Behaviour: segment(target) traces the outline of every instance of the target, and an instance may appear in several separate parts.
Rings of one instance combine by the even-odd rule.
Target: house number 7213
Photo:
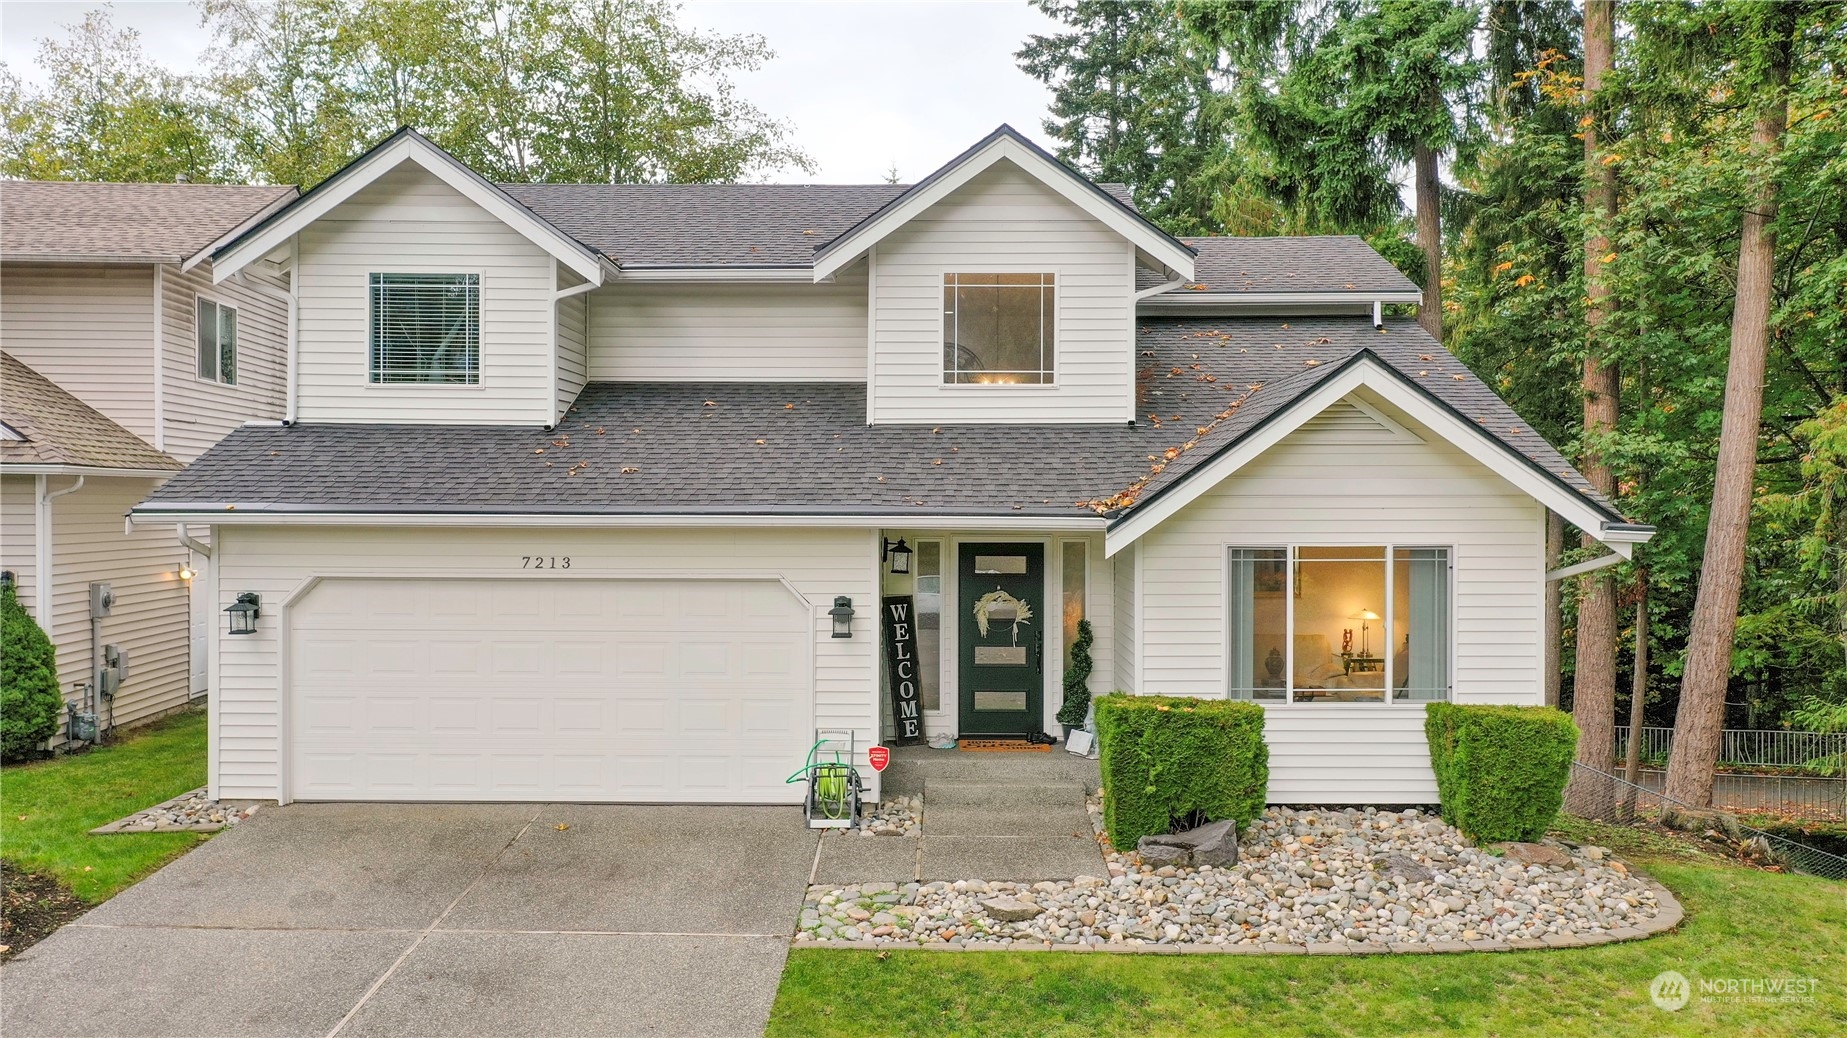
[[[543,569],[570,569],[572,559],[568,556],[522,556],[522,568],[534,570]]]

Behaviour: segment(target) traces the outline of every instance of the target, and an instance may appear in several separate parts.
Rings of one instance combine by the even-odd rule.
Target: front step
[[[893,750],[891,763],[881,777],[884,795],[924,795],[928,783],[999,786],[1076,785],[1089,794],[1099,787],[1098,763],[1057,748],[1048,753],[966,753],[955,750],[936,750],[920,747],[900,747]]]

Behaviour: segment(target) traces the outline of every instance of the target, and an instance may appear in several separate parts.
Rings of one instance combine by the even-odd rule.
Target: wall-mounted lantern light
[[[177,574],[178,578],[184,582],[190,582],[195,578],[196,574],[195,570],[187,562],[183,562],[178,565]]]
[[[260,615],[260,600],[258,594],[251,592],[245,592],[238,595],[234,603],[225,610],[229,617],[228,635],[253,635],[256,631],[256,622]]]
[[[911,572],[910,568],[913,551],[906,543],[904,539],[901,538],[894,543],[888,539],[883,539],[884,551],[890,562],[890,572],[895,575],[907,574]]]
[[[832,620],[832,638],[850,638],[852,634],[852,619],[854,615],[851,599],[846,596],[837,596],[834,601],[834,607],[828,612]]]

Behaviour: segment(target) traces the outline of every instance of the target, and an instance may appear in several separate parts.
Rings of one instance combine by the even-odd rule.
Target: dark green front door
[[[1044,606],[1043,546],[1035,544],[962,544],[958,572],[960,730],[962,734],[1023,736],[1041,730],[1045,636],[1048,619]]]

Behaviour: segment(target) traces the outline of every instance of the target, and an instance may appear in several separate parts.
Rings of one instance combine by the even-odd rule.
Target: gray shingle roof
[[[0,439],[0,462],[9,465],[48,465],[143,470],[179,470],[180,463],[82,402],[10,354],[0,353],[0,420],[24,439]]]
[[[1384,292],[1418,292],[1416,285],[1367,243],[1357,236],[1243,237],[1213,237],[1180,239],[1197,251],[1194,282],[1172,291],[1190,296],[1250,293],[1329,293],[1352,292],[1361,297]],[[1138,270],[1138,289],[1152,288],[1164,281],[1155,271]]]
[[[0,180],[0,255],[8,259],[54,259],[177,262],[189,257],[273,205],[296,195],[294,187],[175,183],[96,183]]]
[[[501,184],[501,189],[548,223],[625,268],[672,267],[809,267],[817,250],[909,190],[907,185],[721,184]],[[1130,202],[1125,185],[1099,185],[1123,203]]]
[[[1175,482],[1209,454],[1230,445],[1355,354],[1368,349],[1421,388],[1578,492],[1597,500],[1586,482],[1493,393],[1410,321],[1394,321],[1381,333],[1360,317],[1139,321],[1138,396],[1141,419],[1135,426],[866,426],[862,384],[591,384],[558,429],[392,425],[307,425],[240,428],[156,492],[142,507],[151,511],[235,504],[239,510],[467,513],[1074,516],[1151,478],[1153,464],[1169,465],[1139,496]],[[1198,445],[1167,462],[1165,452],[1191,441]]]

